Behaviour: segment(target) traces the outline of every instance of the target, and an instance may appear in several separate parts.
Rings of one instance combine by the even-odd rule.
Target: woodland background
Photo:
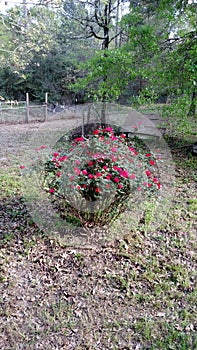
[[[97,101],[117,102],[122,104],[138,106],[151,102],[164,104],[163,111],[180,117],[195,116],[196,106],[196,62],[197,52],[196,29],[196,1],[176,0],[137,1],[113,0],[93,0],[89,1],[79,0],[61,0],[30,2],[23,0],[20,5],[12,7],[6,12],[0,11],[0,95],[7,100],[15,99],[24,100],[26,91],[30,94],[30,99],[37,102],[43,101],[45,92],[49,92],[49,102],[57,102],[63,104],[70,104]]]

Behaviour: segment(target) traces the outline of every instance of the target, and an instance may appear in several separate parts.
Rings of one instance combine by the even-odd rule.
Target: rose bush
[[[157,165],[159,158],[158,153],[154,154],[144,148],[144,153],[141,148],[137,147],[137,143],[131,139],[128,139],[124,133],[117,135],[111,127],[103,127],[99,126],[90,134],[85,137],[76,137],[72,141],[64,139],[64,142],[57,143],[57,149],[50,156],[44,166],[44,170],[42,174],[43,184],[43,188],[53,196],[53,200],[64,202],[64,208],[68,208],[83,221],[89,221],[98,224],[98,216],[101,225],[113,219],[125,208],[127,200],[130,196],[135,196],[135,191],[142,193],[146,196],[150,196],[156,192],[161,188]]]

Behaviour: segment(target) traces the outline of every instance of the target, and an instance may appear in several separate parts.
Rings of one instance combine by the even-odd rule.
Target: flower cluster
[[[59,145],[58,150],[53,153],[45,165],[45,188],[52,194],[56,194],[59,196],[70,196],[77,192],[84,198],[90,201],[94,201],[98,198],[102,198],[103,195],[108,195],[112,193],[118,198],[127,196],[135,190],[139,191],[154,192],[161,188],[159,180],[155,173],[157,169],[157,162],[159,157],[149,153],[144,154],[139,150],[137,150],[133,142],[127,139],[124,133],[117,135],[110,126],[104,128],[100,127],[94,130],[92,134],[88,138],[80,137],[75,138],[70,145],[66,144]]]
[[[20,164],[21,170],[28,175],[32,173],[37,175],[40,181],[40,186],[48,193],[51,198],[56,210],[66,219],[71,217],[80,222],[86,224],[103,225],[110,222],[120,215],[126,208],[128,196],[132,196],[132,202],[135,203],[135,192],[148,196],[158,192],[162,186],[159,181],[158,162],[160,158],[159,150],[152,154],[140,139],[134,138],[129,138],[127,134],[116,131],[110,126],[102,127],[100,126],[88,135],[77,137],[64,136],[56,143],[54,151],[47,156],[47,148],[43,145],[36,149],[38,156],[36,161],[27,170],[27,165]]]

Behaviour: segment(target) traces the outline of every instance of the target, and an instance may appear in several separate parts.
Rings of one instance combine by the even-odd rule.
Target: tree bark
[[[196,108],[197,94],[196,90],[194,87],[192,94],[192,98],[189,110],[188,115],[189,116],[195,117],[196,115]]]

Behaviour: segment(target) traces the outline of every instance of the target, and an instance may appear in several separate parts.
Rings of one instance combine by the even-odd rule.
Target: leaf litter
[[[0,214],[0,349],[14,349],[66,349],[120,349],[194,349],[196,329],[196,252],[196,211],[194,205],[196,193],[195,168],[188,166],[188,157],[179,153],[174,155],[176,163],[176,192],[173,202],[173,207],[165,221],[157,231],[149,233],[143,231],[139,225],[134,232],[125,232],[122,239],[113,241],[104,246],[96,245],[85,247],[67,246],[63,240],[44,234],[34,223],[28,213],[19,190],[15,189],[11,195],[4,192],[1,201]],[[9,169],[10,164],[5,163],[4,170]],[[183,167],[186,159],[187,167]],[[6,155],[9,160],[8,149]]]

